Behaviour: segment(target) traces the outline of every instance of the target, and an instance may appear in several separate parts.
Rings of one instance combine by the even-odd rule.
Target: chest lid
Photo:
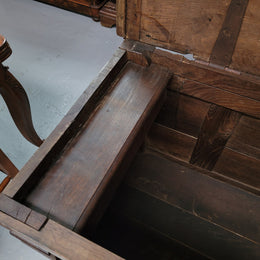
[[[203,61],[260,76],[260,1],[256,0],[220,0],[216,1],[206,0],[119,0],[117,3],[117,33],[122,37],[150,44],[179,52],[193,54],[195,59]]]

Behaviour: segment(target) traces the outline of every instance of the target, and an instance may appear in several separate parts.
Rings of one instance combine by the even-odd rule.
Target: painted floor
[[[31,0],[0,0],[0,33],[6,37],[13,51],[12,55],[4,63],[21,83],[27,92],[31,106],[34,125],[40,137],[45,140],[67,112],[109,59],[121,43],[123,39],[116,35],[115,28],[110,29],[102,27],[99,23],[94,22],[91,18],[76,14]],[[0,147],[20,170],[37,149],[23,138],[15,126],[4,102],[0,96]],[[4,228],[0,227],[0,260],[42,259],[46,258],[11,236]],[[4,175],[0,173],[0,182]]]

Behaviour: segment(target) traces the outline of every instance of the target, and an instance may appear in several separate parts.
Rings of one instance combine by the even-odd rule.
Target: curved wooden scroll
[[[17,127],[23,136],[30,142],[37,146],[41,145],[42,141],[35,131],[32,121],[30,106],[28,98],[26,93],[24,89],[20,83],[16,79],[8,70],[8,67],[6,67],[1,64],[0,67],[0,93],[3,97],[6,103],[10,113]],[[10,56],[12,52],[10,47],[4,37],[0,35],[0,61],[2,62]]]

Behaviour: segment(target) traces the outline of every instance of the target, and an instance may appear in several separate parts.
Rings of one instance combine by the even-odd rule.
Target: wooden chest
[[[187,259],[259,259],[260,255],[260,100],[260,1],[223,0],[217,1],[199,0],[122,0],[117,2],[117,33],[127,39],[53,132],[21,171],[0,195],[0,224],[11,230],[15,236],[52,257],[63,259]]]
[[[107,1],[108,0],[36,0],[38,1],[56,6],[67,10],[75,12],[81,14],[93,17],[94,20],[99,21],[100,17],[99,13],[101,8],[102,8]]]

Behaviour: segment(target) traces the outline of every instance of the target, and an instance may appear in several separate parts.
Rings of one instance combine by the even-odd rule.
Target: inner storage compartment
[[[139,151],[129,169],[124,180],[94,232],[85,235],[94,242],[126,259],[249,259],[257,259],[259,255],[259,246],[251,239],[257,239],[255,218],[252,210],[258,202],[256,196],[233,186],[215,179],[180,161],[172,158],[167,158],[163,155],[149,149],[143,151]]]

